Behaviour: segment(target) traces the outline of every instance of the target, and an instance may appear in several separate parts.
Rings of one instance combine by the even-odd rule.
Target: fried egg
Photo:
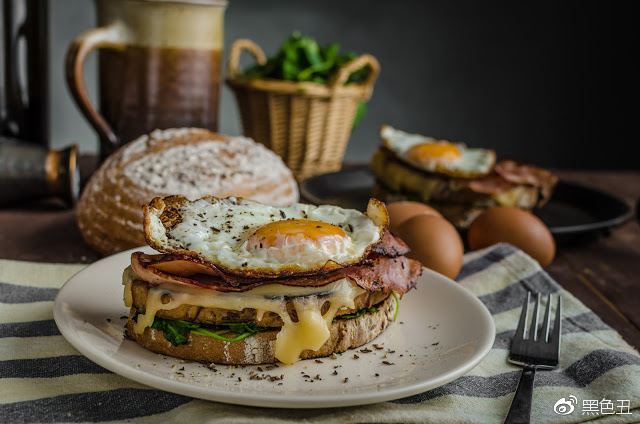
[[[494,151],[480,148],[469,148],[463,143],[454,143],[420,135],[407,133],[383,124],[380,133],[383,143],[390,150],[401,160],[417,168],[427,171],[456,177],[475,178],[488,174],[494,166],[496,158]]]
[[[225,271],[240,275],[263,276],[281,276],[335,269],[359,262],[381,238],[388,224],[388,216],[384,204],[374,199],[370,200],[366,214],[356,210],[329,205],[318,206],[298,203],[285,207],[274,207],[245,199],[208,197],[193,201],[180,196],[172,196],[163,200],[156,198],[145,210],[145,232],[150,245],[161,252],[179,254],[193,254]]]

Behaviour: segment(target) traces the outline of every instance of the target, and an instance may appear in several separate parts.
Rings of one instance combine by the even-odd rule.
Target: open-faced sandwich
[[[144,229],[148,244],[161,253],[151,255],[135,251],[123,276],[125,304],[131,308],[127,328],[128,336],[149,350],[185,359],[228,364],[292,363],[298,360],[332,355],[367,343],[382,333],[393,320],[398,308],[398,298],[415,286],[422,269],[421,264],[404,256],[408,251],[407,245],[388,231],[388,216],[384,203],[370,199],[366,213],[327,205],[318,206],[296,203],[286,207],[275,207],[244,199],[207,197],[192,202],[179,195],[162,199],[156,198],[144,207]]]
[[[547,170],[515,160],[497,160],[494,150],[467,147],[464,143],[456,143],[404,132],[383,124],[380,133],[383,145],[372,156],[371,167],[376,179],[374,196],[386,202],[410,200],[423,202],[438,210],[441,214],[459,228],[466,228],[482,211],[495,206],[513,206],[528,210],[543,206],[551,195],[558,178]]]

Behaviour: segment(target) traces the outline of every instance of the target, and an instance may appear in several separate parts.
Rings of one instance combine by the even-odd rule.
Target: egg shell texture
[[[417,215],[407,220],[401,224],[398,230],[398,234],[412,250],[406,256],[410,258],[419,260],[424,266],[453,279],[457,276],[462,266],[464,250],[462,239],[454,226],[444,218],[433,215]]]
[[[467,236],[469,248],[475,250],[490,246],[502,242],[511,244],[519,248],[539,262],[542,267],[549,265],[553,260],[556,250],[555,242],[551,233],[546,225],[537,217],[531,213],[515,207],[496,207],[487,210],[480,214],[471,224],[468,230]]]
[[[395,233],[402,224],[407,220],[415,216],[424,214],[429,215],[442,216],[437,210],[421,202],[407,201],[399,201],[397,202],[393,202],[386,205],[389,216],[389,229]]]

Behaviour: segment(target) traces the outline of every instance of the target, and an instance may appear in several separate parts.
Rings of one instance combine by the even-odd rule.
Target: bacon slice
[[[467,187],[471,190],[477,193],[488,194],[495,194],[500,193],[520,185],[526,185],[538,188],[540,195],[539,207],[550,197],[557,182],[558,178],[549,171],[520,161],[512,160],[500,160],[494,167],[492,173],[482,178],[471,180],[467,183]]]
[[[347,268],[344,271],[345,276],[352,279],[357,285],[366,290],[371,291],[375,291],[383,289],[390,289],[399,294],[403,294],[407,292],[416,285],[417,279],[422,274],[422,265],[418,261],[404,257],[404,256],[393,258],[373,254],[364,264]]]
[[[132,269],[140,279],[154,285],[171,284],[192,286],[224,292],[243,292],[264,284],[279,284],[295,286],[322,286],[346,277],[351,279],[362,288],[369,291],[392,290],[401,295],[414,287],[422,269],[421,263],[404,257],[410,250],[402,240],[385,230],[379,243],[374,246],[366,257],[357,264],[337,269],[325,270],[317,270],[312,273],[302,273],[295,275],[280,274],[276,277],[255,276],[235,274],[221,270],[211,263],[193,255],[160,254],[150,255],[135,251],[131,256]]]
[[[199,274],[204,274],[216,277],[220,277],[220,272],[216,267],[211,264],[193,257],[181,257],[167,254],[147,255],[138,255],[138,260],[145,266],[149,265],[160,271],[183,277],[187,277]],[[136,252],[135,255],[141,252]]]
[[[540,198],[537,206],[543,206],[551,196],[554,188],[558,181],[558,177],[549,171],[545,169],[530,165],[520,161],[512,160],[501,160],[494,168],[495,172],[507,181],[517,184],[528,184],[539,188]]]
[[[147,255],[141,252],[134,252],[131,256],[131,266],[136,275],[142,280],[154,285],[169,284],[192,286],[221,291],[225,292],[230,291],[239,291],[248,290],[248,288],[242,288],[231,285],[223,279],[202,273],[198,274],[192,274],[197,278],[189,278],[185,276],[164,272],[154,267],[157,260],[160,263],[167,263],[164,257],[165,255]],[[188,262],[191,258],[187,259],[180,259],[181,262]]]
[[[494,173],[481,178],[471,180],[467,183],[467,187],[474,192],[478,193],[487,194],[495,194],[503,192],[510,189],[516,185],[505,180],[499,175]]]
[[[394,236],[391,232],[387,230],[383,235],[380,243],[370,249],[374,252],[385,256],[394,258],[409,253],[410,249],[403,240],[399,238]]]
[[[525,184],[540,187],[551,185],[553,186],[557,181],[557,177],[547,170],[515,160],[502,160],[496,164],[494,168],[495,172],[507,181],[516,184]]]
[[[252,279],[243,278],[242,281],[218,270],[219,275],[210,275],[211,270],[216,268],[203,267],[200,263],[188,263],[194,259],[189,257],[179,258],[169,255],[147,255],[141,252],[134,252],[131,257],[132,269],[140,279],[154,285],[169,284],[192,286],[224,292],[243,292],[264,284],[280,284],[294,286],[322,286],[343,278],[349,278],[365,290],[371,291],[386,290],[390,289],[400,294],[405,293],[415,286],[417,279],[420,275],[422,267],[419,262],[402,256],[398,257],[388,257],[373,252],[362,263],[344,268],[333,272],[272,279],[256,278]],[[182,275],[166,272],[168,270],[176,271]],[[207,272],[203,273],[192,272],[203,269]]]
[[[341,268],[336,262],[330,261],[331,265],[326,266],[321,269],[304,272],[293,273],[281,273],[275,276],[255,275],[245,272],[238,274],[227,272],[217,267],[213,264],[195,255],[158,254],[156,255],[142,255],[137,258],[145,266],[150,266],[162,272],[183,277],[188,277],[197,274],[204,274],[222,279],[227,283],[234,286],[240,285],[248,280],[289,277],[307,275],[314,275],[320,273],[328,273]],[[391,234],[388,230],[385,230],[380,242],[371,249],[373,252],[390,257],[396,257],[408,253],[410,250],[406,244],[400,239]]]
[[[222,292],[243,292],[265,284],[278,284],[304,286],[323,286],[343,277],[339,275],[326,275],[325,278],[311,278],[304,276],[297,278],[272,279],[268,280],[262,279],[244,279],[242,284],[238,284],[236,280],[234,285],[220,277],[216,277],[205,274],[196,274],[186,277],[165,272],[156,268],[154,263],[150,256],[154,256],[161,263],[166,263],[164,255],[147,255],[141,252],[134,252],[131,258],[132,268],[138,278],[153,285],[168,284],[182,285],[214,290]],[[179,259],[182,261],[188,261],[192,258]]]

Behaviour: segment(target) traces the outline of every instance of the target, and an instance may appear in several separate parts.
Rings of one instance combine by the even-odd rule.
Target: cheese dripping
[[[275,358],[287,365],[296,362],[304,350],[318,350],[330,338],[330,328],[338,310],[344,307],[351,309],[355,308],[354,299],[365,291],[345,277],[323,287],[299,287],[276,284],[264,285],[242,293],[219,292],[214,290],[204,290],[200,288],[165,284],[150,286],[144,314],[139,314],[134,328],[135,332],[141,334],[145,328],[152,325],[157,311],[173,309],[185,304],[209,308],[218,308],[240,311],[247,308],[255,309],[261,316],[264,312],[272,312],[278,314],[284,323],[281,330],[277,335],[275,345]],[[124,300],[131,299],[131,283],[136,277],[133,272],[129,273],[125,270],[123,281],[125,288]],[[286,309],[286,299],[291,299],[299,321],[293,322]],[[171,302],[162,304],[162,295],[171,293]],[[325,302],[329,302],[329,309],[322,315],[321,310]]]

